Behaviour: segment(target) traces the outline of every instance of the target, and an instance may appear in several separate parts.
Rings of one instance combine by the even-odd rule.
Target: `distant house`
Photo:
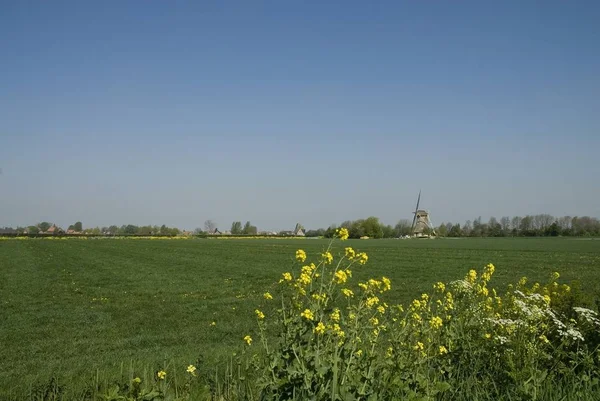
[[[18,234],[17,230],[15,230],[11,228],[0,228],[0,235],[5,235],[9,234],[11,235]]]
[[[59,227],[55,226],[57,225],[53,225],[44,233],[47,234],[64,234],[64,230]]]

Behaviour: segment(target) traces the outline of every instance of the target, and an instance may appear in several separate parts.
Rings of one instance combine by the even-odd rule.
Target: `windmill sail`
[[[414,214],[413,222],[411,228],[411,232],[414,230],[416,221],[417,219],[417,213],[420,201],[421,191],[420,189],[417,202]]]

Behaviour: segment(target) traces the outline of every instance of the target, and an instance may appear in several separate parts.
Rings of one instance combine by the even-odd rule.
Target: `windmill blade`
[[[411,233],[414,228],[416,222],[418,207],[419,207],[421,192],[421,190],[420,189],[417,202],[414,214],[413,222],[411,228]]]

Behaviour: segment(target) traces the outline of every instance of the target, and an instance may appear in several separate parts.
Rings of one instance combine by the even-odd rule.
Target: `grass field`
[[[4,378],[0,395],[26,388],[28,384],[57,376],[68,382],[89,379],[97,370],[107,371],[132,361],[139,365],[157,367],[168,360],[183,365],[202,357],[209,368],[214,360],[229,355],[240,344],[243,336],[255,328],[254,308],[262,302],[261,293],[274,288],[282,272],[292,270],[295,249],[304,248],[309,255],[318,253],[329,243],[324,240],[188,240],[184,241],[150,240],[70,240],[62,241],[34,240],[0,240],[0,339],[0,373]],[[561,271],[561,282],[580,281],[583,293],[594,294],[600,285],[600,240],[559,239],[484,239],[392,240],[349,241],[343,244],[369,253],[369,264],[354,271],[358,279],[386,275],[392,280],[392,289],[385,298],[391,302],[406,302],[423,292],[429,292],[433,282],[460,279],[471,268],[479,268],[492,261],[496,266],[495,285],[524,276],[543,282],[552,271]],[[338,242],[337,252],[344,250]]]

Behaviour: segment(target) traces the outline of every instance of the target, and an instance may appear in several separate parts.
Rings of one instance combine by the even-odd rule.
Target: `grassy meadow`
[[[194,362],[200,371],[210,370],[216,361],[232,354],[242,343],[242,337],[256,327],[254,310],[261,302],[263,293],[274,288],[282,273],[295,267],[294,252],[302,247],[309,255],[319,253],[329,244],[327,240],[300,239],[222,240],[217,239],[151,240],[70,239],[58,241],[33,239],[0,241],[0,339],[0,374],[4,378],[0,385],[0,396],[23,391],[30,383],[44,381],[54,376],[67,383],[88,380],[98,372],[127,369],[128,364],[156,369],[168,363],[184,366]],[[429,292],[436,281],[449,281],[462,278],[469,269],[479,269],[491,261],[497,267],[493,280],[496,287],[525,275],[531,280],[545,281],[551,272],[560,271],[562,282],[578,281],[588,303],[593,303],[600,288],[600,240],[551,238],[539,239],[485,239],[390,240],[350,240],[343,244],[368,253],[369,260],[366,266],[353,270],[358,280],[385,275],[392,280],[392,290],[386,295],[389,301],[406,303],[424,292]],[[334,253],[343,252],[343,246],[338,243]]]

